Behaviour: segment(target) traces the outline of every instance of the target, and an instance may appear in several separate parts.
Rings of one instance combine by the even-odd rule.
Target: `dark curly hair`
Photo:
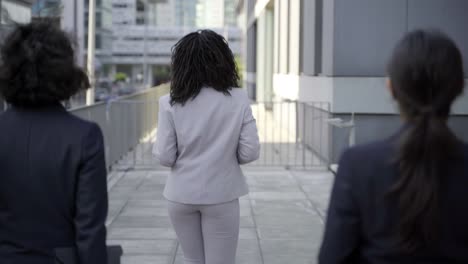
[[[90,85],[87,75],[75,63],[73,45],[67,34],[47,20],[43,20],[23,25],[18,25],[8,36],[3,44],[0,53],[2,60],[0,66],[0,93],[9,104],[21,107],[33,107],[50,105],[68,99],[81,90],[87,89]]]
[[[183,105],[190,99],[194,99],[205,85],[228,95],[231,89],[239,86],[238,82],[239,76],[233,53],[230,49],[226,40],[220,35],[210,30],[201,30],[188,34],[175,44],[172,51],[172,75],[170,96],[172,105],[179,103]]]

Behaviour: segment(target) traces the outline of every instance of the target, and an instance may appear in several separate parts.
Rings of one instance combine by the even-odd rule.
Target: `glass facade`
[[[10,29],[10,25],[13,23],[26,23],[30,22],[31,18],[31,6],[22,1],[21,2],[12,0],[2,0],[0,3],[0,17],[1,15],[0,24],[0,43],[2,39],[3,40]],[[3,99],[0,96],[0,112],[3,111],[6,105]]]
[[[236,1],[232,0],[225,0],[224,7],[224,14],[225,18],[224,19],[225,26],[237,26],[237,22],[236,5]]]
[[[25,4],[23,1],[3,0],[1,2],[1,23],[2,25],[14,23],[26,23],[30,22],[31,18],[31,9],[30,5]]]
[[[96,55],[100,60],[105,61],[110,60],[112,55],[112,46],[113,38],[112,27],[113,29],[112,10],[113,6],[112,4],[112,0],[96,0],[96,38],[95,42],[96,48]],[[86,0],[85,2],[84,25],[85,30],[84,45],[83,45],[87,50],[88,42],[88,37],[87,33],[89,14],[88,12],[89,0]]]
[[[196,26],[197,14],[197,5],[198,1],[196,0],[175,0],[175,18],[176,16],[175,26],[191,27],[195,27]]]

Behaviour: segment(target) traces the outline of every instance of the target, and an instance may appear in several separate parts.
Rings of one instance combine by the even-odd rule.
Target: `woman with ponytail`
[[[447,125],[452,104],[463,91],[464,83],[464,73],[461,53],[452,40],[441,32],[419,30],[407,34],[396,47],[388,67],[389,78],[388,86],[401,111],[401,115],[405,124],[399,132],[389,139],[349,149],[343,154],[332,192],[325,234],[319,258],[319,263],[468,263],[468,146],[458,140]]]

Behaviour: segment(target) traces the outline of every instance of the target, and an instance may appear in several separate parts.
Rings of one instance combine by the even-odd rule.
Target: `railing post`
[[[332,164],[333,152],[333,126],[332,126],[327,123],[328,135],[328,153],[327,168]],[[327,120],[331,118],[331,107],[330,103],[327,103]]]
[[[295,101],[295,106],[296,124],[295,123],[296,129],[295,135],[296,141],[296,148],[299,140],[299,120],[300,122],[299,113],[299,105],[298,101]]]
[[[137,109],[137,105],[135,104],[130,104],[130,106],[135,106],[131,108],[133,109],[134,115],[131,115],[131,117],[134,121],[134,134],[135,138],[134,139],[133,158],[133,168],[137,168],[136,167],[137,152],[139,140],[138,139],[139,135],[138,134],[138,130],[137,125],[138,125],[136,116],[138,112]]]
[[[113,139],[112,141],[113,135],[113,131],[110,129],[111,125],[111,115],[110,111],[112,102],[110,99],[106,104],[106,135],[107,142],[105,143],[106,145],[106,159],[108,167],[111,159],[112,161],[112,149]]]
[[[302,165],[305,169],[306,165],[306,157],[305,159],[306,153],[306,144],[305,140],[306,128],[306,107],[305,103],[302,103],[302,120],[303,118],[302,127],[302,135],[301,139],[302,143]]]

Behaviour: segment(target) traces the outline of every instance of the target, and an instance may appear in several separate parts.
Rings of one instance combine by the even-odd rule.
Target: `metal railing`
[[[257,102],[252,105],[253,113],[256,119],[262,148],[259,160],[253,163],[252,166],[280,166],[288,168],[305,168],[326,167],[329,165],[331,149],[331,128],[326,122],[330,117],[330,107],[329,103],[321,102],[312,102],[287,101],[283,102]]]
[[[261,143],[261,150],[260,159],[248,166],[277,166],[291,168],[304,168],[325,167],[329,166],[331,151],[331,127],[328,122],[330,118],[330,103],[287,101],[285,102],[256,102],[251,105],[253,114],[256,119]],[[151,168],[158,166],[152,154],[158,119],[159,97],[168,92],[168,87],[160,87],[118,100],[72,110],[73,113],[85,119],[91,120],[99,124],[103,131],[105,139],[107,161],[109,165],[113,165],[114,169]]]
[[[163,95],[168,93],[168,85],[163,85],[132,95],[104,103],[100,103],[71,110],[72,113],[81,118],[95,122],[100,126],[103,132],[105,142],[106,160],[108,166],[114,166],[127,157],[131,153],[135,153],[142,141],[146,138],[150,137],[155,130],[157,125],[158,104],[159,98]],[[143,103],[151,100],[152,103]]]

